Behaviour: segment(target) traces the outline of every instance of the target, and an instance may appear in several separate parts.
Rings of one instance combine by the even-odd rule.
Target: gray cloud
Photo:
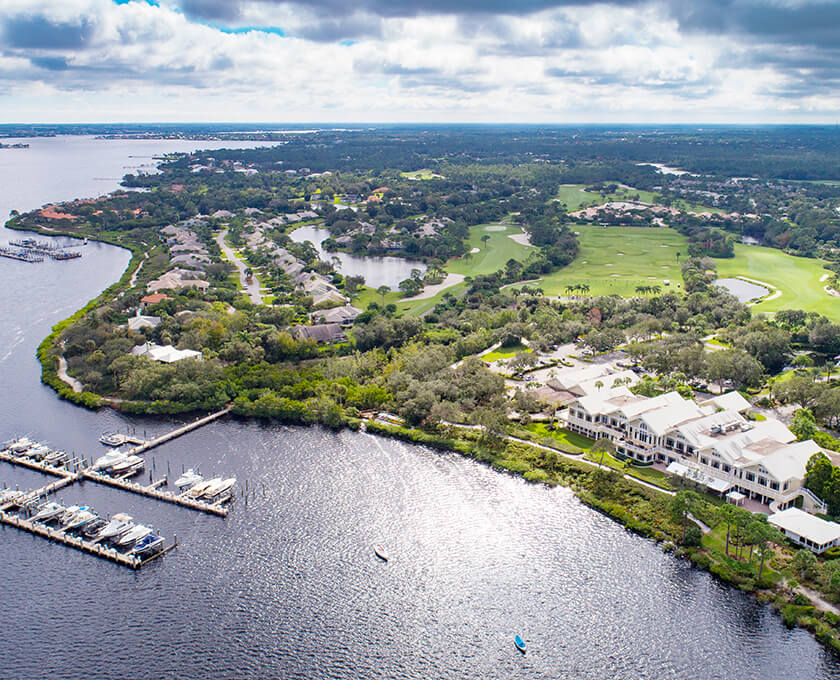
[[[190,18],[212,21],[235,21],[240,17],[241,13],[242,0],[180,0],[180,5],[185,15]]]
[[[62,71],[69,68],[68,62],[66,58],[62,56],[48,56],[44,57],[30,57],[29,59],[33,66],[50,71]]]
[[[93,23],[86,19],[78,23],[65,23],[55,22],[40,15],[29,15],[9,18],[3,25],[1,34],[3,43],[9,47],[23,49],[66,49],[75,50],[82,49],[88,46],[92,40],[94,29]]]
[[[342,40],[351,40],[363,38],[374,38],[381,37],[381,21],[379,17],[355,14],[349,16],[314,20],[297,31],[294,35],[308,40],[320,42],[336,42]]]

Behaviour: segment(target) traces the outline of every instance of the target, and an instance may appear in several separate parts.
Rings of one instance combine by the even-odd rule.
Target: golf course
[[[830,295],[824,291],[825,282],[819,279],[829,273],[823,266],[823,261],[816,259],[792,256],[773,248],[740,244],[735,244],[735,258],[720,259],[716,260],[717,268],[721,277],[743,276],[770,284],[782,294],[757,304],[752,308],[756,312],[773,312],[783,309],[800,309],[818,312],[835,321],[840,320],[840,298]]]

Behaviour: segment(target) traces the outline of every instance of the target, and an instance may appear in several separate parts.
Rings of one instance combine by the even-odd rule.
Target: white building
[[[814,453],[823,452],[831,458],[838,458],[833,452],[825,452],[812,440],[800,442],[784,424],[774,419],[750,422],[740,414],[750,406],[738,393],[731,393],[699,403],[685,399],[675,391],[651,398],[633,394],[625,385],[601,390],[573,400],[561,416],[569,430],[594,439],[609,438],[614,444],[618,454],[643,464],[663,463],[679,474],[703,480],[709,488],[721,493],[733,490],[780,510],[790,506],[798,496],[803,496],[808,508],[824,510],[824,503],[803,486],[807,462]]]
[[[769,516],[768,521],[794,542],[819,554],[830,548],[840,545],[840,524],[823,520],[793,507]]]
[[[185,359],[203,359],[202,352],[194,350],[178,350],[174,346],[170,345],[161,346],[153,343],[147,343],[133,347],[130,353],[133,355],[146,357],[153,360],[165,363],[173,363]]]

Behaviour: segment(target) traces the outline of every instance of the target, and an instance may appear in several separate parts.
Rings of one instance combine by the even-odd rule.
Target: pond
[[[330,262],[332,257],[338,258],[339,263],[338,270],[343,276],[354,275],[362,275],[365,280],[365,285],[374,288],[385,285],[396,291],[400,282],[410,277],[412,269],[418,269],[425,273],[427,266],[421,261],[389,256],[374,256],[364,257],[341,252],[328,252],[321,245],[330,235],[327,229],[314,226],[303,226],[291,232],[290,237],[293,241],[301,243],[309,240],[316,248],[321,259]]]
[[[740,302],[745,303],[751,300],[765,296],[771,291],[767,288],[760,285],[735,278],[721,278],[714,281],[715,285],[723,288],[736,297]]]

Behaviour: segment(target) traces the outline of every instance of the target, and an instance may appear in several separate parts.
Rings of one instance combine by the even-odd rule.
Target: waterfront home
[[[204,291],[209,287],[210,283],[202,279],[196,278],[196,272],[194,271],[177,268],[167,272],[155,280],[151,281],[147,284],[147,290],[152,293],[164,290],[176,290],[186,288],[193,288]]]
[[[148,342],[141,345],[136,346],[129,352],[135,356],[142,356],[157,361],[165,363],[172,363],[186,359],[203,359],[203,354],[199,351],[186,349],[181,351],[170,345],[163,346]]]
[[[140,299],[140,305],[143,310],[145,307],[157,304],[165,300],[173,300],[174,298],[162,293],[153,293],[155,294],[146,295]]]
[[[792,541],[820,555],[830,548],[840,545],[840,524],[824,520],[796,508],[792,507],[768,516],[768,522],[779,530]]]
[[[807,509],[824,510],[826,505],[803,486],[808,459],[822,451],[834,462],[840,462],[838,454],[824,450],[812,440],[798,442],[792,432],[779,420],[751,421],[741,415],[742,398],[726,394],[697,404],[673,392],[650,398],[634,394],[623,385],[576,398],[560,415],[567,429],[593,439],[610,438],[618,455],[642,464],[664,463],[671,473],[702,480],[712,490],[722,494],[733,491],[780,511],[789,507],[801,496]]]
[[[127,328],[133,331],[138,331],[144,328],[154,328],[161,323],[161,318],[157,316],[149,316],[141,315],[138,308],[136,316],[132,317],[127,320]]]

